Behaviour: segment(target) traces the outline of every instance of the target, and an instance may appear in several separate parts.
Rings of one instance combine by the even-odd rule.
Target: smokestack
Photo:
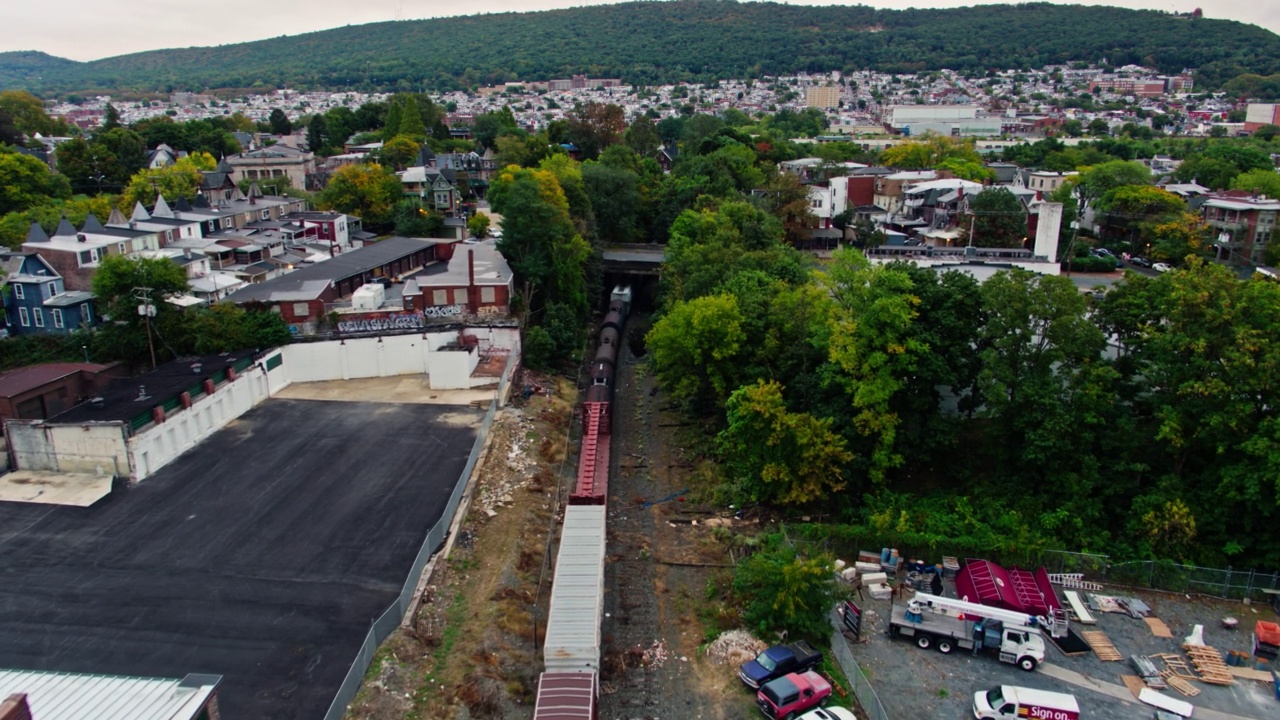
[[[467,248],[468,254],[469,285],[469,287],[475,287],[474,255],[474,248]]]

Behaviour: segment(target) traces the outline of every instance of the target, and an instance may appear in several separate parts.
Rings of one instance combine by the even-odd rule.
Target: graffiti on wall
[[[371,316],[364,316],[338,321],[338,331],[344,333],[360,333],[377,332],[391,330],[410,330],[423,328],[426,324],[424,315],[420,313],[390,313]]]
[[[463,305],[447,305],[445,306],[437,306],[425,307],[424,312],[425,316],[429,318],[443,318],[463,315]]]

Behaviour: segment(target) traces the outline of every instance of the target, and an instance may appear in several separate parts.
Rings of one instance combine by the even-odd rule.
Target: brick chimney
[[[11,695],[0,704],[0,720],[34,720],[27,701],[27,695],[23,693],[16,693]]]

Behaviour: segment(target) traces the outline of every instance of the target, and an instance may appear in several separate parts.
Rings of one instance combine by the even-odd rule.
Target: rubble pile
[[[670,656],[666,647],[665,641],[661,640],[655,640],[653,644],[643,652],[641,663],[644,667],[657,668],[661,668]]]
[[[530,437],[535,437],[534,422],[519,410],[508,410],[504,416],[496,420],[492,429],[495,434],[492,452],[495,459],[505,459],[505,462],[493,463],[480,478],[475,500],[480,511],[488,517],[497,516],[497,510],[513,502],[512,492],[527,486],[536,475],[540,465]]]
[[[711,662],[718,665],[724,665],[737,666],[755,658],[758,654],[768,647],[766,643],[756,638],[745,630],[735,629],[722,634],[707,646],[706,655]]]

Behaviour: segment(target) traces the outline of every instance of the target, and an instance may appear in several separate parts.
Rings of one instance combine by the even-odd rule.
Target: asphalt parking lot
[[[483,414],[473,409],[416,404],[331,402],[273,399],[257,407],[138,486],[115,492],[89,509],[0,502],[0,667],[167,677],[195,672],[224,675],[218,692],[224,718],[314,719],[323,716],[372,622],[396,598],[429,527],[439,518],[470,452]]]
[[[943,655],[934,650],[921,650],[908,640],[892,639],[885,634],[890,606],[888,601],[857,601],[869,611],[863,635],[867,642],[851,645],[852,656],[861,666],[891,718],[934,718],[945,720],[972,718],[972,693],[1002,685],[1014,685],[1074,694],[1080,704],[1082,720],[1129,720],[1154,717],[1154,710],[1136,701],[1119,676],[1136,674],[1127,659],[1130,655],[1180,652],[1181,641],[1196,623],[1204,625],[1204,642],[1225,654],[1229,650],[1248,650],[1250,630],[1257,619],[1275,620],[1275,614],[1261,607],[1159,593],[1107,590],[1102,592],[1140,596],[1170,628],[1173,639],[1156,638],[1144,621],[1113,613],[1098,613],[1096,626],[1071,625],[1074,630],[1102,630],[1127,660],[1102,663],[1095,654],[1067,657],[1050,643],[1045,665],[1031,674],[987,656],[974,657],[964,652]],[[1196,706],[1195,717],[1219,720],[1243,718],[1270,720],[1280,716],[1280,705],[1270,684],[1238,679],[1232,687],[1191,682],[1202,694],[1188,699],[1170,688],[1165,694]],[[1227,615],[1238,617],[1242,628],[1231,632],[1221,628],[1220,619]],[[954,588],[948,579],[945,595],[955,597]]]

